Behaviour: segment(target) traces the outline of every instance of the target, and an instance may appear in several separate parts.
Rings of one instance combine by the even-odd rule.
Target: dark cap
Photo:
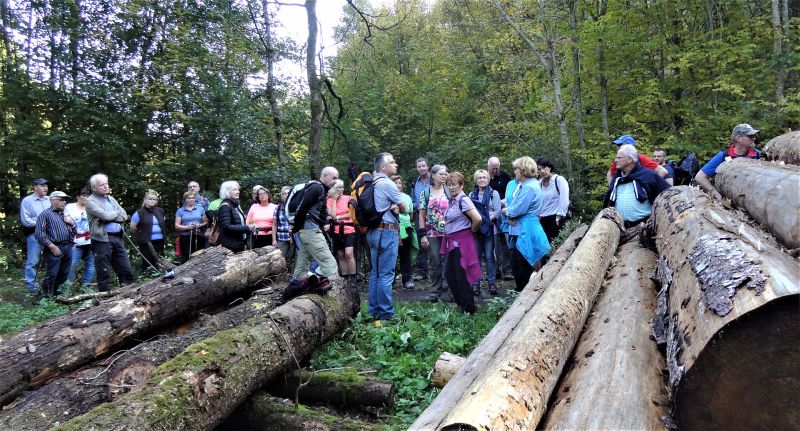
[[[42,178],[38,178],[33,181],[33,185],[37,185],[48,184],[48,182],[46,179]]]

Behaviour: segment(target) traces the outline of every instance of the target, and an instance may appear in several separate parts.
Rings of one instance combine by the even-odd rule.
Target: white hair
[[[230,190],[235,187],[236,188],[240,188],[238,181],[229,180],[231,181],[226,181],[221,184],[220,189],[219,195],[220,199],[224,200],[226,199],[230,199]]]
[[[321,171],[320,175],[320,179],[323,176],[330,176],[336,174],[338,174],[338,170],[334,167],[328,166],[329,167],[324,167]]]
[[[490,166],[495,163],[498,165],[500,165],[500,161],[498,157],[493,157],[495,156],[488,158],[487,165],[488,167],[492,167]]]
[[[328,196],[330,197],[334,197],[336,193],[336,190],[340,187],[344,188],[344,182],[340,179],[336,179],[338,180],[335,180],[328,192]]]
[[[89,180],[89,183],[92,188],[98,186],[101,178],[105,179],[107,182],[108,178],[105,174],[99,173],[92,175]]]
[[[618,153],[622,153],[623,156],[628,157],[637,162],[638,162],[639,158],[639,154],[637,149],[632,145],[628,144],[624,144],[619,147]]]

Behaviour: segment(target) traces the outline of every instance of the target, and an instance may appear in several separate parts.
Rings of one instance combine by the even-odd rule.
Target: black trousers
[[[253,248],[259,248],[267,246],[272,245],[272,236],[270,235],[257,235],[253,237]]]
[[[103,242],[96,239],[92,239],[92,249],[95,256],[95,262],[97,277],[98,291],[110,291],[109,282],[112,269],[116,274],[121,285],[131,284],[135,281],[127,252],[124,246],[122,235],[108,235],[108,242]]]
[[[152,240],[148,243],[152,244],[152,249],[147,243],[137,245],[142,256],[141,265],[142,271],[146,270],[151,266],[159,270],[159,265],[158,260],[161,255],[162,257],[165,244],[164,239]],[[155,255],[152,253],[155,252]]]
[[[461,267],[460,260],[461,256],[460,249],[457,247],[447,253],[445,261],[445,278],[447,282],[455,303],[460,307],[462,311],[472,314],[476,311],[476,308],[472,289],[467,280],[466,274],[465,270]]]
[[[206,237],[201,234],[194,234],[190,235],[181,235],[180,240],[180,246],[182,262],[186,262],[191,256],[191,254],[198,250],[206,248]]]
[[[405,228],[409,236],[402,240],[398,251],[400,269],[400,273],[402,276],[402,282],[404,286],[408,283],[412,281],[412,270],[411,253],[413,246],[411,232],[413,228],[409,226]]]
[[[515,281],[515,290],[520,293],[525,287],[529,281],[530,277],[533,272],[533,267],[528,262],[518,249],[514,246],[512,253],[511,264]]]
[[[46,267],[46,274],[40,285],[41,293],[51,297],[60,294],[59,289],[63,283],[67,280],[71,263],[73,248],[73,242],[65,245],[56,245],[61,252],[61,256],[56,256],[50,251],[49,247],[44,247],[43,252],[43,256]]]
[[[561,228],[557,222],[556,219],[557,216],[555,214],[539,218],[540,222],[549,242],[552,244],[553,240],[557,237],[560,232]]]

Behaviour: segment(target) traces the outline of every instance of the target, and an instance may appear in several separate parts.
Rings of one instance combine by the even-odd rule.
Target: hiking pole
[[[146,262],[152,267],[156,269],[161,277],[162,281],[174,278],[175,274],[173,270],[166,271],[162,271],[159,266],[153,265],[154,264],[142,254],[138,247],[131,239],[127,233],[124,229],[122,229],[123,235],[126,238],[136,251],[142,258]]]

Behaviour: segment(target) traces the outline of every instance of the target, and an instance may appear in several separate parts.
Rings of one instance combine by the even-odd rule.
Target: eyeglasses
[[[461,185],[462,184],[456,184],[458,183],[454,184],[450,183],[445,185],[447,185],[447,187],[457,187]]]

